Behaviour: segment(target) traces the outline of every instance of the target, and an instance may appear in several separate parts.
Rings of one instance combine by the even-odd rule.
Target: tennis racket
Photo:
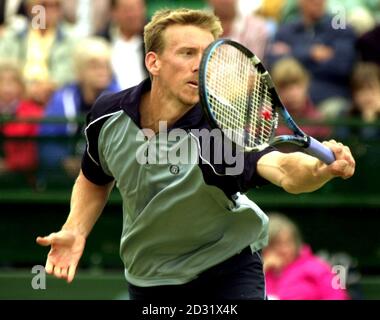
[[[327,164],[331,164],[335,159],[333,152],[318,141],[304,133],[297,125],[282,103],[274,87],[271,77],[259,59],[249,50],[237,42],[226,39],[218,39],[211,43],[206,49],[202,57],[199,73],[199,87],[200,101],[212,128],[218,128],[222,130],[223,134],[246,152],[261,151],[270,145],[274,146],[285,143],[293,144],[302,148],[307,153],[319,159]],[[291,129],[294,135],[286,135],[274,136],[279,120],[280,114],[286,126]]]

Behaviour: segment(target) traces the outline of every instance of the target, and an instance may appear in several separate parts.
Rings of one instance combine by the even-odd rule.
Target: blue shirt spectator
[[[92,104],[85,101],[82,92],[80,85],[77,83],[72,83],[74,84],[67,85],[55,92],[52,98],[48,104],[44,116],[47,117],[64,117],[69,120],[74,119],[82,115],[85,115],[91,108]],[[59,124],[47,124],[41,125],[40,131],[40,135],[49,136],[71,136],[77,134],[81,127],[76,122],[71,123]],[[103,92],[102,94],[109,92],[116,92],[120,90],[119,85],[113,80]]]
[[[65,118],[69,121],[65,123],[46,123],[41,125],[39,134],[43,136],[70,136],[79,137],[83,132],[83,127],[77,118],[81,116],[85,116],[90,110],[97,98],[107,92],[116,92],[120,90],[118,83],[114,79],[110,62],[111,52],[110,46],[104,39],[96,37],[91,37],[82,41],[75,50],[73,59],[75,64],[76,76],[76,81],[63,87],[55,92],[47,105],[44,115],[47,119],[48,117]],[[77,155],[82,153],[84,146],[82,140],[76,141],[68,140],[44,141],[40,143],[40,158],[44,163],[44,168],[60,166],[63,165],[67,171],[71,174],[76,175],[81,163]],[[69,167],[75,169],[67,169]]]
[[[63,87],[55,92],[46,107],[45,117],[63,117],[69,120],[74,120],[80,116],[86,115],[90,110],[92,105],[101,94],[105,92],[115,92],[120,90],[119,86],[112,74],[111,61],[111,50],[109,45],[104,39],[97,37],[91,37],[84,40],[76,47],[73,58],[75,64],[76,76],[76,81]],[[80,131],[80,129],[77,122],[65,124],[45,124],[41,126],[40,135],[51,136],[70,136],[74,135]]]
[[[348,81],[355,59],[355,35],[353,31],[349,26],[347,29],[334,29],[332,26],[332,16],[326,15],[312,26],[306,26],[301,19],[292,23],[282,25],[275,36],[274,43],[268,58],[271,64],[279,58],[289,55],[294,57],[303,64],[312,75],[310,94],[313,101],[317,104],[331,97],[349,97],[349,92]],[[277,50],[279,44],[284,44],[284,50]]]
[[[356,56],[355,47],[356,36],[352,28],[335,17],[332,16],[327,13],[325,0],[299,0],[298,4],[302,13],[300,19],[280,26],[268,53],[267,61],[270,65],[279,58],[286,56],[292,56],[302,63],[311,75],[310,95],[313,101],[323,112],[330,111],[324,115],[335,116],[342,112],[348,104],[349,92],[349,79]],[[333,112],[328,110],[332,108]]]

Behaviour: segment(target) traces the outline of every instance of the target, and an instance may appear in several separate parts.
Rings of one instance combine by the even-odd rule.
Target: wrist
[[[78,223],[75,223],[68,221],[62,226],[61,230],[64,231],[70,232],[74,234],[82,237],[87,238],[87,237],[89,233],[85,228]]]

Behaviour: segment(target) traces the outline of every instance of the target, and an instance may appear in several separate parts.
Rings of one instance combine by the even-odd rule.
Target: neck
[[[95,89],[91,87],[84,84],[81,85],[83,99],[86,104],[93,104],[101,91],[102,90]]]
[[[227,35],[231,34],[232,31],[233,19],[228,19],[230,20],[225,20],[221,21],[222,26],[223,30],[223,36],[227,36]]]
[[[223,36],[229,35],[231,32],[232,27],[237,14],[235,10],[234,10],[226,14],[219,14],[219,16],[216,12],[216,14],[220,19],[222,25],[223,31]]]
[[[304,15],[303,18],[304,24],[307,26],[312,26],[317,23],[320,19],[321,18],[316,18],[309,16]]]
[[[124,39],[129,40],[135,36],[137,34],[131,30],[130,30],[126,28],[120,27],[119,32],[120,30],[120,34]]]
[[[184,106],[184,105],[174,101],[164,94],[162,90],[152,90],[144,95],[143,95],[140,106],[140,113],[141,117],[140,124],[143,129],[152,129],[155,133],[159,132],[159,122],[165,122],[168,128],[172,127],[175,123],[177,121],[193,107],[191,106]]]
[[[52,26],[46,25],[46,28],[40,28],[38,29],[41,35],[44,36],[48,33],[55,30],[56,28],[55,26],[51,25]]]

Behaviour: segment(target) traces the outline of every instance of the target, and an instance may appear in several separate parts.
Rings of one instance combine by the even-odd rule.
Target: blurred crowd
[[[148,76],[144,63],[143,28],[149,18],[149,6],[153,1],[132,0],[5,0],[0,2],[0,118],[8,120],[0,122],[0,135],[9,138],[24,136],[62,137],[74,137],[83,134],[83,124],[76,119],[84,117],[94,102],[101,94],[122,90],[135,85]],[[348,1],[326,0],[208,0],[199,2],[199,8],[213,11],[221,20],[224,30],[223,36],[238,41],[253,51],[270,70],[281,99],[298,122],[304,120],[303,131],[320,139],[325,139],[338,133],[344,137],[354,134],[367,139],[377,139],[380,135],[380,129],[370,125],[355,131],[342,128],[336,132],[322,124],[326,119],[357,118],[369,124],[376,122],[380,113],[380,2],[375,0],[352,0]],[[3,147],[0,164],[0,171],[33,167],[37,157],[31,143],[22,145],[20,141],[11,141]],[[69,157],[72,151],[46,144],[38,156],[43,160],[45,154],[49,154],[48,163],[66,160],[74,173],[79,167]],[[21,123],[22,118],[37,119],[34,123]],[[320,121],[319,125],[309,125],[307,120]],[[286,128],[280,127],[279,134],[287,134]],[[170,2],[161,0],[163,7]],[[47,119],[38,125],[40,119]]]

